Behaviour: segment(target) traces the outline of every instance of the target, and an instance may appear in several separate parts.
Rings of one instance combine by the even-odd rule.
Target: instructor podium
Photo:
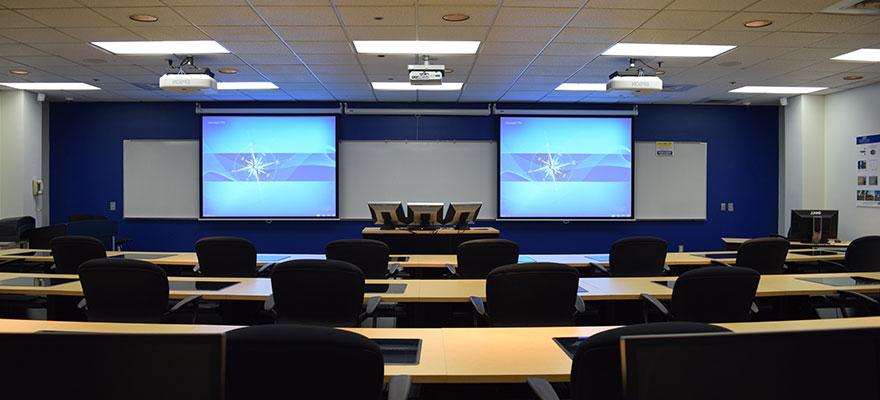
[[[459,244],[469,240],[496,238],[500,238],[500,230],[489,227],[476,227],[465,230],[459,230],[451,228],[442,228],[431,230],[409,230],[403,229],[385,230],[378,227],[367,227],[362,230],[362,238],[382,241],[389,246],[392,254],[455,254]]]

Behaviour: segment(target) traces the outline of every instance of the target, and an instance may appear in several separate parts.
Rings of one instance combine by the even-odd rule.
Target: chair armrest
[[[560,400],[557,394],[551,385],[546,379],[542,378],[536,378],[530,377],[526,379],[529,386],[537,397],[541,400]]]
[[[264,272],[272,269],[277,264],[275,263],[266,263],[257,269],[256,273],[259,274],[264,273]]]
[[[410,376],[406,375],[392,376],[388,383],[388,400],[406,400],[409,396],[412,384]]]
[[[456,276],[458,275],[457,270],[455,266],[451,264],[445,264],[446,269],[453,275],[451,276]]]
[[[401,271],[402,271],[402,266],[401,268],[400,263],[390,263],[388,267],[388,274],[392,276],[396,274]]]
[[[585,303],[583,299],[580,295],[576,295],[575,306],[576,311],[578,314],[582,314],[586,311],[586,307]]]
[[[848,298],[852,298],[865,304],[871,311],[875,315],[880,315],[880,301],[864,294],[852,291],[840,290],[837,292],[842,302]],[[845,309],[845,304],[841,304],[841,309]],[[846,316],[844,310],[844,317]]]
[[[169,311],[168,314],[173,313],[188,305],[192,303],[198,303],[202,299],[202,295],[196,295],[194,296],[189,296],[176,303]]]
[[[481,298],[477,296],[470,296],[469,298],[470,302],[474,308],[475,312],[480,315],[485,317],[486,313],[485,306]]]
[[[607,276],[611,276],[611,274],[609,270],[604,266],[598,263],[594,262],[590,262],[589,265],[590,265],[598,270],[603,274]]]
[[[83,310],[87,309],[87,303],[85,298],[83,298],[79,303],[78,301],[77,307],[79,310]]]
[[[666,319],[670,319],[671,315],[667,307],[655,297],[651,295],[646,293],[641,293],[640,297],[643,301],[643,312],[646,323],[647,321],[647,307],[645,306],[651,305],[663,314]]]
[[[760,307],[759,309],[758,305],[754,302],[753,301],[750,307],[750,310],[752,314],[758,314],[760,311]]]
[[[374,296],[367,299],[366,308],[366,315],[370,315],[374,314],[377,308],[381,302],[383,297],[379,296]]]
[[[271,293],[266,299],[264,302],[264,310],[268,312],[273,310],[275,305],[274,297]]]
[[[664,272],[664,273],[668,274],[672,272],[671,268],[668,265],[664,264],[662,268],[662,269]]]
[[[716,259],[713,259],[709,262],[713,265],[716,265],[728,267],[733,267],[733,265],[732,265]]]
[[[192,272],[197,273],[201,272],[200,271],[200,266],[198,263],[194,265],[192,269]]]
[[[818,268],[818,272],[822,273],[829,272],[848,272],[846,266],[838,262],[823,260],[817,261]]]

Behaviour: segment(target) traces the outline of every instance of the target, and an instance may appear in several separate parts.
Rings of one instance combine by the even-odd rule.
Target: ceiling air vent
[[[821,11],[822,13],[837,14],[877,15],[880,15],[880,0],[847,0],[843,1],[840,1]]]

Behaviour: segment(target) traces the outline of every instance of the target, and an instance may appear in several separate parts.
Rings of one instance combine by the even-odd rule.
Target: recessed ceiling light
[[[273,90],[278,89],[277,85],[271,82],[217,82],[217,90]]]
[[[137,22],[144,22],[149,23],[156,22],[160,19],[156,16],[147,14],[133,14],[129,16],[129,20],[130,19]]]
[[[555,90],[564,91],[606,91],[606,83],[563,83],[555,88]]]
[[[117,55],[162,55],[177,54],[184,55],[207,54],[226,54],[230,52],[214,40],[196,40],[194,41],[125,41],[103,42],[92,42],[92,44]]]
[[[466,14],[462,13],[451,13],[441,16],[442,20],[449,22],[462,22],[467,20],[470,19],[470,16]]]
[[[225,74],[234,74],[238,73],[238,70],[234,68],[220,68],[219,67],[218,72]]]
[[[730,93],[743,93],[766,94],[806,94],[827,89],[827,87],[811,87],[789,86],[745,86],[730,91]]]
[[[480,44],[480,41],[405,41],[383,40],[355,40],[353,43],[357,52],[363,54],[429,54],[433,55],[438,54],[475,54]]]
[[[100,88],[85,83],[77,82],[29,82],[27,83],[0,83],[0,85],[22,90],[43,91],[53,91],[57,90],[66,91],[91,90],[100,90]]]
[[[29,73],[30,72],[24,69],[20,69],[16,68],[17,69],[10,69],[8,72],[13,75],[20,75],[18,76],[28,75]]]
[[[440,85],[413,85],[408,82],[371,82],[372,86],[374,90],[384,90],[407,91],[419,90],[422,91],[452,91],[461,90],[463,83],[449,82],[445,82]]]
[[[843,61],[866,62],[880,62],[880,49],[864,48],[837,56],[832,58],[832,60]]]
[[[863,79],[863,76],[855,75],[847,75],[849,76],[844,76],[842,79],[844,80],[851,81]]]
[[[606,50],[602,55],[609,56],[655,57],[713,57],[737,47],[730,45],[698,45],[676,44],[654,44],[632,43],[619,43]]]
[[[748,28],[760,28],[765,27],[770,25],[774,22],[773,21],[768,19],[758,19],[754,20],[746,21],[743,25]]]

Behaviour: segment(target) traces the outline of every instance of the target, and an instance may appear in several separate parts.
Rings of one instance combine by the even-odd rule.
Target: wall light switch
[[[116,209],[116,202],[114,201],[110,201],[109,204],[109,210],[111,211],[115,211]]]
[[[721,203],[721,211],[727,211],[727,204],[725,203]]]
[[[729,212],[733,212],[734,210],[734,204],[735,203],[731,202],[727,204],[727,209]]]

